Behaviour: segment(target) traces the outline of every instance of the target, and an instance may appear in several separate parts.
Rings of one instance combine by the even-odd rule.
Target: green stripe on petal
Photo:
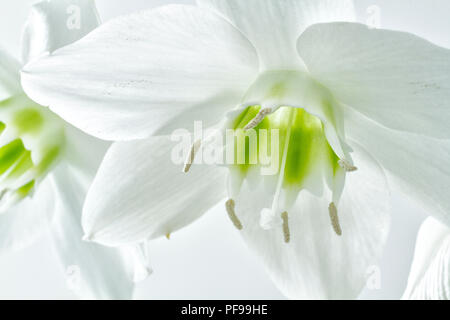
[[[45,155],[35,169],[38,175],[40,175],[44,174],[54,165],[61,154],[62,152],[62,147],[58,145],[51,148],[45,151]]]
[[[0,174],[4,173],[19,159],[26,150],[25,149],[23,143],[20,139],[16,139],[5,145],[0,148]]]
[[[37,132],[44,124],[44,119],[41,113],[38,109],[34,108],[26,108],[21,110],[20,110],[14,114],[13,124],[17,127],[19,133],[30,133]]]
[[[16,194],[20,197],[23,198],[29,195],[30,193],[33,189],[35,185],[35,180],[33,180],[28,183],[24,185],[16,190]]]

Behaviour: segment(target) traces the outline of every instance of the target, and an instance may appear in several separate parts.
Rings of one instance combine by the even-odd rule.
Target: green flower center
[[[57,162],[63,151],[65,143],[64,129],[59,118],[46,108],[35,103],[22,94],[7,99],[0,102],[0,211],[3,212],[26,197],[31,195],[39,183]]]
[[[247,181],[250,188],[245,190],[257,189],[264,193],[263,197],[270,197],[272,201],[272,208],[262,208],[260,223],[264,229],[282,226],[285,242],[289,242],[288,212],[292,209],[300,192],[306,191],[320,198],[325,193],[330,195],[329,213],[333,228],[338,236],[342,233],[337,214],[338,203],[344,186],[346,173],[357,169],[353,164],[345,138],[342,107],[330,91],[303,71],[276,70],[261,73],[244,96],[241,111],[231,113],[226,128],[233,131],[232,150],[227,140],[227,163],[230,172],[228,212],[233,221],[239,221],[234,199],[239,198],[243,183]],[[230,153],[234,156],[233,162],[228,161]],[[258,189],[258,183],[264,187]]]
[[[232,123],[232,129],[236,130],[235,153],[235,162],[230,166],[244,178],[252,168],[267,166],[261,157],[263,149],[271,160],[275,160],[279,165],[273,175],[283,175],[283,187],[297,189],[308,188],[308,182],[309,178],[320,179],[317,175],[334,176],[335,172],[340,168],[338,163],[339,159],[329,144],[326,138],[322,121],[318,118],[308,113],[302,109],[290,107],[282,107],[275,112],[267,116],[254,128],[252,133],[244,129],[249,122],[256,117],[261,109],[261,106],[251,106],[242,112]],[[277,130],[277,135],[271,134],[272,130]],[[244,159],[244,163],[240,163],[239,159]]]

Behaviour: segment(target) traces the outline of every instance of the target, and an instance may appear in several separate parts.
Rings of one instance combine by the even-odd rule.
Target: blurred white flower
[[[83,232],[81,222],[82,205],[91,182],[109,144],[89,136],[71,126],[46,108],[35,103],[26,96],[20,85],[20,64],[3,50],[0,51],[0,252],[3,253],[22,248],[37,239],[48,227],[64,268],[79,270],[77,284],[70,287],[83,298],[131,298],[134,285],[135,269],[139,272],[146,269],[145,260],[138,255],[145,255],[145,246],[113,249],[82,241]],[[23,61],[27,62],[79,39],[98,26],[99,22],[94,2],[89,0],[54,0],[37,3],[33,6],[23,34]],[[80,22],[79,27],[70,29],[66,24],[66,20],[70,18],[69,6],[77,6]]]
[[[172,5],[119,18],[105,24],[80,41],[30,63],[23,70],[22,84],[29,95],[77,127],[97,137],[116,141],[108,151],[86,199],[83,216],[83,227],[89,239],[108,245],[129,244],[170,234],[192,222],[229,194],[225,203],[229,216],[251,249],[259,255],[278,287],[290,298],[355,298],[364,285],[368,267],[377,265],[389,227],[388,186],[406,193],[442,220],[450,223],[448,190],[450,153],[449,133],[450,97],[450,52],[408,33],[373,29],[357,23],[331,21],[354,21],[353,3],[349,0],[246,0],[197,0],[198,6]],[[189,128],[195,120],[201,120],[206,127],[224,123],[223,129],[278,129],[280,133],[280,167],[275,176],[259,175],[260,164],[229,165],[228,188],[225,192],[226,169],[194,164],[185,175],[170,160],[172,144],[168,135],[176,128]],[[241,153],[247,159],[255,152],[250,149]]]
[[[402,299],[433,300],[450,300],[450,228],[435,219],[430,217],[422,225],[418,234],[414,258],[409,277],[407,288]]]

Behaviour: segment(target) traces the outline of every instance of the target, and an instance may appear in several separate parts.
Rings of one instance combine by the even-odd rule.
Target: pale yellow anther
[[[165,235],[168,241],[169,240],[170,240],[171,235],[170,231],[169,233],[165,233],[167,234]]]
[[[284,239],[285,243],[289,243],[290,239],[290,233],[288,221],[288,214],[286,211],[282,213],[281,216],[283,222],[282,226],[284,237]]]
[[[235,203],[233,199],[228,199],[225,204],[228,215],[233,224],[238,230],[242,230],[243,228],[243,227],[239,219],[236,215],[235,210]]]
[[[197,139],[192,145],[188,156],[186,160],[183,168],[183,172],[185,173],[189,172],[190,169],[195,159],[196,154],[201,146],[201,139]]]
[[[333,229],[338,236],[341,236],[342,234],[341,225],[340,227],[339,219],[336,206],[335,206],[334,202],[331,202],[329,206],[329,213],[331,222]]]
[[[345,171],[349,172],[353,172],[357,170],[358,168],[349,163],[347,160],[341,159],[338,162],[339,166],[343,168]]]
[[[244,130],[249,130],[254,128],[263,121],[266,116],[271,113],[272,113],[272,109],[270,108],[262,108],[258,113],[244,128]]]

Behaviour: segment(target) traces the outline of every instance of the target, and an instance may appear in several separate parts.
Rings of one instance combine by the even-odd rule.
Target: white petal
[[[302,66],[296,50],[296,40],[309,25],[320,22],[339,21],[354,21],[354,9],[352,0],[286,0],[282,1],[274,0],[196,0],[199,6],[214,10],[228,19],[248,38],[255,47],[258,53],[262,69],[289,69]]]
[[[58,196],[55,201],[55,213],[51,225],[51,233],[54,240],[54,244],[68,277],[67,284],[77,295],[85,299],[128,299],[132,297],[134,272],[129,263],[129,255],[123,253],[122,249],[115,249],[88,242],[82,241],[83,231],[81,225],[81,218],[82,206],[90,179],[81,172],[62,164],[58,167],[53,175],[55,186],[58,192]]]
[[[0,215],[0,253],[19,250],[29,245],[47,230],[47,222],[53,212],[53,204],[55,195],[50,179],[46,179],[39,184],[36,191],[32,197],[27,197],[18,204],[10,209],[5,213]]]
[[[332,23],[310,26],[298,40],[298,50],[308,69],[317,80],[331,90],[337,99],[371,118],[381,124],[390,128],[441,138],[449,138],[450,102],[450,50],[442,48],[411,34],[394,31],[371,29],[364,25],[348,23]]]
[[[153,273],[153,271],[150,264],[149,241],[144,241],[138,244],[129,246],[125,246],[121,248],[121,251],[129,257],[128,262],[133,270],[133,281],[136,283],[144,280]]]
[[[271,277],[281,291],[289,298],[304,299],[354,299],[363,287],[371,267],[375,265],[380,257],[387,236],[389,225],[389,195],[384,175],[381,169],[365,151],[355,145],[354,158],[359,167],[358,171],[348,175],[341,200],[337,207],[342,233],[341,237],[337,236],[331,225],[328,209],[332,196],[328,191],[321,199],[306,192],[302,192],[292,210],[287,214],[290,233],[290,243],[285,243],[282,228],[263,230],[259,224],[260,210],[270,205],[272,197],[261,197],[262,191],[253,187],[241,193],[236,200],[236,214],[243,224],[242,234],[251,249],[255,251],[265,264]]]
[[[346,117],[345,123],[347,136],[359,142],[380,164],[384,168],[388,178],[391,189],[404,194],[414,203],[422,207],[431,215],[450,226],[450,200],[449,196],[450,190],[450,141],[425,137],[421,135],[401,132],[385,128],[347,107],[345,111]]]
[[[144,138],[159,131],[173,121],[177,121],[176,128],[191,125],[193,120],[204,120],[208,124],[220,120],[224,113],[236,105],[255,74],[257,59],[254,50],[248,42],[236,29],[223,19],[210,12],[189,6],[172,5],[116,19],[104,24],[78,42],[26,66],[22,74],[22,83],[27,94],[42,105],[48,106],[69,122],[90,134],[109,140],[123,140]]]
[[[83,173],[91,177],[94,177],[108,149],[111,145],[111,143],[98,139],[86,134],[83,132],[67,123],[65,123],[64,133],[66,141],[64,161],[70,163],[70,165],[82,169]]]
[[[21,92],[21,89],[19,77],[20,63],[12,57],[5,51],[0,47],[0,101],[20,92]]]
[[[74,42],[80,39],[98,26],[100,22],[98,14],[93,0],[46,0],[33,5],[22,35],[22,61],[26,63],[44,53],[48,53]]]
[[[167,137],[161,136],[138,141],[115,143],[108,152],[88,194],[83,212],[83,226],[88,238],[103,244],[116,245],[138,242],[148,238],[154,238],[172,233],[197,219],[220,200],[225,197],[225,169],[212,166],[194,164],[188,174],[182,172],[182,165],[175,165],[171,158],[172,149],[176,144]]]
[[[403,297],[403,299],[450,300],[450,228],[440,223],[436,220],[432,218],[428,218],[422,225],[418,235],[413,263],[411,269],[408,281],[408,285]]]

